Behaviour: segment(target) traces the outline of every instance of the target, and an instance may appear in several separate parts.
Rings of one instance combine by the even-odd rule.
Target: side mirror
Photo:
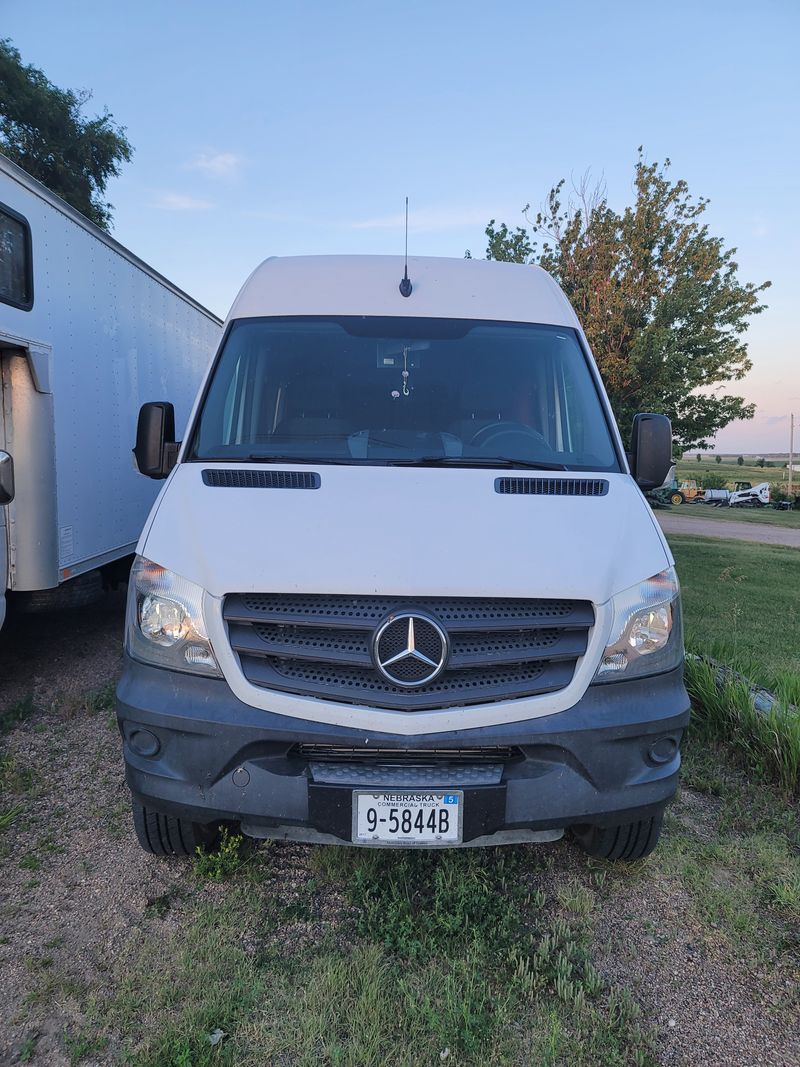
[[[136,444],[133,451],[138,469],[142,474],[155,479],[165,479],[176,464],[179,445],[175,440],[174,406],[168,402],[148,402],[141,407],[138,418]]]
[[[641,413],[634,416],[631,443],[632,447],[631,460],[632,473],[641,489],[645,491],[659,487],[664,484],[672,464],[672,433],[670,420],[667,416],[650,413]]]
[[[4,505],[9,503],[14,500],[15,492],[14,467],[12,456],[8,452],[0,450],[0,505]]]

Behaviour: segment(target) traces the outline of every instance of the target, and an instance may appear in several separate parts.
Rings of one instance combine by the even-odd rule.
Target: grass
[[[696,827],[675,813],[681,806],[668,812],[668,829],[651,862],[669,877],[679,877],[694,899],[701,924],[709,932],[726,938],[732,949],[743,949],[761,960],[796,955],[800,945],[800,825],[797,804],[776,793],[767,779],[750,769],[746,773],[728,764],[726,747],[700,734],[693,726],[684,755],[682,784],[715,800],[714,816],[707,827]]]
[[[124,1058],[133,1067],[176,1067],[277,1062],[374,1067],[427,1064],[573,1063],[581,1067],[652,1063],[652,1036],[629,992],[606,983],[590,960],[593,890],[569,879],[550,900],[538,886],[544,865],[539,850],[520,849],[419,852],[316,848],[294,900],[286,900],[284,846],[253,853],[249,863],[230,872],[211,900],[200,899],[184,924],[164,923],[156,911],[148,917],[154,933],[122,959],[116,987],[105,1008],[105,1029],[127,1035]]]
[[[731,521],[750,523],[756,525],[767,525],[792,528],[800,528],[800,510],[779,511],[770,507],[758,508],[749,508],[713,507],[702,504],[685,503],[679,506],[674,506],[669,509],[670,515],[699,518],[722,522]]]
[[[742,665],[753,680],[770,688],[783,686],[791,692],[793,682],[800,677],[800,596],[800,553],[795,548],[674,535],[668,539],[674,554],[681,582],[687,647],[696,652],[714,656],[723,661]]]

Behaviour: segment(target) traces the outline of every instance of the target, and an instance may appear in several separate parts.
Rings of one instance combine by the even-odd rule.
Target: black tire
[[[218,826],[207,826],[160,813],[146,808],[132,798],[132,812],[134,829],[140,846],[147,852],[161,856],[193,856],[197,847],[202,846],[208,849],[213,849],[219,836]]]
[[[660,837],[664,814],[662,809],[656,814],[645,819],[630,823],[613,826],[581,825],[572,827],[572,835],[583,850],[592,857],[614,861],[618,860],[631,861],[642,859],[650,854],[656,846]]]

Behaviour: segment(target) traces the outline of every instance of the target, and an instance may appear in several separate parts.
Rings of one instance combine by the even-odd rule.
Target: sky
[[[136,150],[132,161],[108,187],[117,239],[223,318],[251,269],[269,255],[402,252],[404,197],[410,197],[409,248],[418,255],[483,255],[489,218],[520,226],[524,204],[539,206],[557,179],[577,180],[588,171],[606,185],[609,201],[618,210],[631,202],[633,170],[640,144],[649,160],[671,159],[673,177],[686,179],[693,194],[711,199],[706,218],[712,232],[736,249],[741,281],[773,282],[765,297],[769,309],[752,320],[747,336],[754,370],[735,389],[758,406],[755,420],[730,424],[715,441],[720,452],[776,452],[788,449],[789,411],[800,415],[800,347],[794,318],[800,284],[798,204],[800,85],[800,4],[797,0],[640,2],[419,0],[189,0],[118,2],[91,0],[0,0],[0,32],[58,86],[93,90],[87,113],[110,109]]]

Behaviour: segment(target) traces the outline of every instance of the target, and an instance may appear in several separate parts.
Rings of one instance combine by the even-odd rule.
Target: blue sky
[[[800,413],[800,374],[795,310],[800,283],[797,197],[800,5],[792,0],[674,2],[657,5],[619,2],[494,2],[323,0],[121,2],[0,0],[3,33],[56,84],[95,92],[89,110],[109,107],[136,149],[133,161],[109,187],[118,239],[222,316],[253,266],[270,254],[401,251],[403,197],[411,201],[410,250],[421,255],[484,254],[484,225],[491,216],[518,225],[524,203],[540,204],[554,181],[590,171],[607,184],[609,199],[618,208],[629,202],[637,147],[642,143],[649,159],[672,158],[674,176],[686,178],[693,194],[710,197],[709,225],[738,251],[743,280],[772,280],[767,311],[753,321],[748,335],[755,368],[740,387],[759,406],[756,420],[729,427],[718,436],[720,450],[777,451],[788,447],[788,410]]]

